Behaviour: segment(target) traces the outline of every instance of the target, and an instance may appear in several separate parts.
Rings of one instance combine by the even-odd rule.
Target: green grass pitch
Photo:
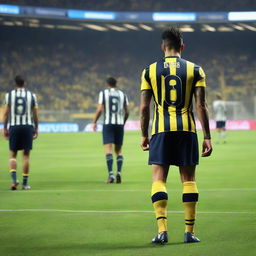
[[[101,133],[53,134],[41,134],[34,144],[34,149],[32,153],[30,183],[32,187],[32,191],[9,191],[10,181],[8,170],[8,151],[7,142],[1,137],[0,142],[0,256],[78,256],[86,255],[137,256],[165,255],[186,256],[222,256],[230,255],[235,256],[256,255],[255,241],[256,237],[256,188],[255,184],[256,160],[256,131],[229,131],[227,144],[214,145],[214,151],[210,158],[201,159],[197,172],[197,179],[200,195],[196,228],[196,233],[203,242],[196,244],[183,244],[184,221],[181,194],[182,187],[179,178],[177,167],[171,167],[167,186],[169,195],[168,220],[170,242],[165,246],[155,246],[150,243],[151,239],[156,233],[156,225],[150,199],[151,179],[151,170],[147,163],[147,153],[140,150],[140,136],[138,132],[129,132],[125,133],[123,180],[123,184],[105,184],[107,175],[103,148],[101,144]],[[19,178],[21,181],[20,162],[19,158]]]

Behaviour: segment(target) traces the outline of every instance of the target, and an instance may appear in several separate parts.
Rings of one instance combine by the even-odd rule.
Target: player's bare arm
[[[152,91],[150,90],[143,90],[141,93],[140,113],[140,119],[142,136],[141,141],[141,148],[145,151],[149,149],[149,141],[148,132],[150,117],[150,104],[152,97]]]
[[[10,108],[8,105],[6,105],[4,106],[3,115],[3,124],[4,128],[3,133],[4,137],[7,139],[9,138],[9,134],[7,126],[8,124],[8,120]]]
[[[34,132],[33,139],[36,139],[38,136],[38,123],[39,125],[38,111],[37,107],[35,107],[32,109],[34,124]]]
[[[124,124],[125,124],[129,116],[129,109],[127,105],[124,107],[125,112],[124,119]]]
[[[100,117],[104,107],[103,104],[98,104],[97,110],[96,111],[95,116],[93,120],[93,131],[96,131],[97,129],[97,122],[99,118]]]
[[[204,139],[202,147],[202,156],[205,157],[210,156],[212,151],[211,138],[210,130],[209,125],[209,117],[207,104],[205,92],[205,88],[203,87],[196,87],[195,92],[195,99],[198,116],[199,120],[201,124],[204,136]]]

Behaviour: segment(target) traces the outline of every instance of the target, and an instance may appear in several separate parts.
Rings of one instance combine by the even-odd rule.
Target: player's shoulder
[[[158,60],[157,60],[145,66],[145,69],[144,67],[143,72],[148,72],[151,67],[156,65],[156,64],[164,61],[160,59]]]
[[[199,70],[201,68],[202,70],[202,67],[196,63],[192,61],[186,59],[180,58],[179,61],[182,62],[186,63],[186,64],[194,66],[194,69]]]

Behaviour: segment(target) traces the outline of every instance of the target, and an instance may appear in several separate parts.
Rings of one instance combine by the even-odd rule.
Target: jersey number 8
[[[165,103],[170,106],[179,106],[182,102],[182,82],[179,76],[173,75],[169,75],[165,77]]]
[[[118,112],[119,104],[119,97],[115,96],[110,96],[110,109],[111,113],[116,113]]]
[[[15,114],[18,115],[24,115],[26,112],[26,103],[25,99],[21,97],[17,97],[16,99],[15,106]]]

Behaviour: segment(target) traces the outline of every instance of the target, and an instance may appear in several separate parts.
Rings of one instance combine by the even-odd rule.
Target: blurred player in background
[[[216,95],[216,99],[213,103],[213,108],[216,124],[216,129],[218,134],[217,143],[221,143],[222,140],[224,144],[225,142],[226,144],[226,122],[227,118],[226,113],[226,102],[223,100],[221,95],[219,94]]]
[[[115,78],[111,77],[106,80],[108,88],[100,92],[99,97],[98,106],[93,122],[93,130],[96,131],[97,127],[97,122],[103,110],[104,112],[103,137],[103,143],[105,147],[106,159],[107,166],[108,172],[108,176],[107,183],[114,183],[115,177],[113,171],[113,161],[112,146],[114,143],[114,149],[116,156],[117,166],[116,183],[121,183],[121,174],[123,162],[122,148],[124,132],[124,125],[129,116],[128,103],[128,99],[125,93],[116,87],[117,82]]]
[[[16,88],[10,92],[6,94],[5,99],[4,113],[3,117],[4,131],[4,137],[9,140],[10,155],[9,164],[12,181],[11,189],[16,190],[19,184],[17,178],[16,172],[17,168],[17,164],[16,159],[18,150],[23,150],[22,154],[23,158],[23,176],[22,189],[27,190],[31,188],[28,184],[29,170],[29,165],[30,151],[32,148],[33,139],[37,138],[38,134],[38,118],[37,107],[38,107],[36,95],[31,92],[25,88],[25,79],[19,75],[15,77]]]
[[[163,244],[168,242],[167,227],[167,204],[168,196],[166,188],[166,183],[170,164],[179,166],[180,175],[183,186],[183,201],[185,212],[185,226],[184,243],[201,242],[195,235],[194,228],[196,213],[196,206],[199,196],[195,178],[195,170],[198,163],[198,142],[192,108],[192,98],[194,95],[199,119],[202,126],[204,137],[202,148],[202,156],[206,157],[210,155],[212,151],[207,105],[205,95],[205,89],[206,85],[204,72],[202,68],[191,62],[185,60],[181,58],[181,52],[184,47],[183,40],[180,31],[175,28],[170,28],[163,32],[162,37],[162,49],[165,55],[163,59],[148,66],[142,73],[141,92],[141,125],[142,135],[141,146],[143,150],[149,150],[149,164],[152,165],[153,176],[153,180],[151,197],[156,216],[158,227],[158,235],[151,242],[156,243]],[[154,117],[152,127],[152,136],[149,142],[148,130],[150,117],[150,103],[153,95],[154,101]]]

